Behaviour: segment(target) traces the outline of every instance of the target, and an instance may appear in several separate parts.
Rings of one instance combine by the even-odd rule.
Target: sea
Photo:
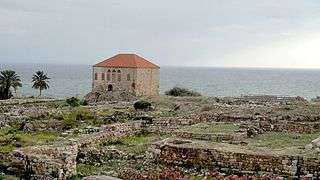
[[[206,96],[232,96],[255,95],[299,96],[311,99],[320,96],[320,69],[279,69],[257,68],[224,68],[202,67],[172,67],[166,66],[160,68],[160,93],[163,94],[167,90],[175,86],[187,88],[197,91]],[[83,96],[91,91],[92,67],[89,65],[70,65],[48,64],[0,64],[0,71],[8,69],[14,70],[21,78],[24,87],[19,89],[18,94],[25,96],[37,96],[39,91],[32,89],[31,79],[33,74],[39,70],[46,72],[50,78],[50,88],[44,91],[44,96],[60,98],[75,96]]]

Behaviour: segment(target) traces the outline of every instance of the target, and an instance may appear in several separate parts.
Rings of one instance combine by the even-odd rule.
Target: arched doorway
[[[110,83],[108,86],[108,91],[113,91],[113,87]]]

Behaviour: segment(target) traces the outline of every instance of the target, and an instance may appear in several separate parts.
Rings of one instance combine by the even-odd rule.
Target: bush
[[[70,97],[72,98],[67,98],[66,101],[67,104],[72,107],[76,107],[80,106],[80,100],[76,97]]]
[[[76,115],[72,113],[71,113],[67,115],[66,115],[62,121],[62,129],[64,130],[68,130],[76,127],[78,123],[76,119]]]
[[[181,96],[201,96],[201,94],[197,92],[184,88],[176,87],[175,87],[171,89],[170,90],[165,92],[165,95],[172,96],[176,96],[174,97]]]
[[[84,101],[83,99],[80,103],[80,105],[84,106],[88,106],[88,101],[84,99]]]
[[[150,110],[152,105],[150,104],[152,103],[145,101],[141,100],[136,102],[135,101],[134,106],[135,110]]]

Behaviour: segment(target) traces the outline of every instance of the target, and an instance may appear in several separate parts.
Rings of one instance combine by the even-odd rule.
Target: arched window
[[[136,84],[134,83],[132,83],[132,88],[135,89],[136,89]]]
[[[99,74],[95,73],[95,80],[98,80],[98,75]]]
[[[111,77],[110,79],[111,74],[111,70],[108,70],[107,73],[107,81],[110,81]]]
[[[130,74],[127,74],[127,81],[130,81],[131,79],[131,78]]]
[[[105,80],[105,73],[102,73],[101,75],[101,79],[104,80]]]
[[[108,91],[113,91],[113,87],[110,83],[108,86]]]
[[[115,82],[116,80],[116,70],[113,70],[112,73],[112,81]]]
[[[120,70],[116,71],[118,72],[118,80],[120,83],[121,79],[121,71]]]

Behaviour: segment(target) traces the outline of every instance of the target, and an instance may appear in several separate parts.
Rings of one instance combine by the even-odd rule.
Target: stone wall
[[[251,171],[256,172],[261,171],[275,173],[275,174],[292,176],[299,175],[306,175],[310,173],[316,175],[320,172],[320,160],[315,158],[314,159],[287,155],[280,155],[268,153],[261,153],[240,149],[225,148],[221,146],[211,146],[198,144],[194,144],[190,141],[170,139],[154,145],[155,150],[151,151],[152,157],[163,163],[196,167],[214,167],[244,171]]]
[[[137,70],[133,68],[111,68],[97,67],[93,67],[92,84],[93,82],[92,86],[93,90],[98,88],[107,91],[109,83],[113,86],[113,91],[118,91],[125,90],[129,92],[135,92],[135,91],[132,86],[132,83],[135,83],[137,79]],[[110,70],[111,71],[110,76],[110,80],[107,79],[108,70]],[[95,75],[97,73],[98,78],[99,79],[95,80]],[[127,77],[128,73],[130,77],[130,79],[128,82]],[[102,78],[102,74],[104,74],[104,81]],[[118,77],[120,74],[120,82],[118,78]],[[122,73],[118,73],[118,70],[122,71],[120,72]],[[113,73],[114,69],[116,72]]]
[[[200,114],[194,114],[183,117],[165,117],[157,118],[152,120],[152,124],[148,124],[146,128],[147,131],[156,133],[159,132],[173,132],[185,126],[188,126],[200,123],[213,122],[218,122],[237,123],[241,124],[241,128],[246,129],[253,127],[257,128],[261,130],[261,132],[266,132],[270,131],[283,132],[283,131],[299,133],[310,133],[315,132],[320,130],[320,123],[318,120],[318,116],[306,117],[303,119],[297,120],[290,117],[286,117],[272,118],[264,116],[256,115],[258,116],[248,116],[226,115],[221,115],[215,114],[204,113]]]
[[[225,142],[234,144],[238,144],[246,138],[247,138],[247,132],[242,132],[244,133],[239,132],[231,133],[199,133],[180,131],[176,131],[172,133],[172,134],[177,137],[187,139],[193,139],[209,141],[216,142]]]
[[[275,131],[284,132],[282,131],[301,133],[311,133],[320,130],[320,127],[319,116],[315,116],[293,117],[288,116],[270,117],[258,115],[254,116],[248,116],[228,115],[219,115],[219,116],[208,118],[206,116],[202,117],[206,119],[210,119],[214,121],[224,122],[241,123],[243,128],[246,128],[254,126],[264,131]]]
[[[23,99],[23,98],[21,99],[12,99],[4,100],[0,100],[0,106],[9,105],[28,104],[41,103],[52,102],[59,101],[62,99],[58,100],[60,99],[45,99],[31,98],[27,98]]]
[[[26,179],[30,178],[39,179],[51,179],[55,178],[60,179],[64,179],[65,177],[69,177],[76,174],[76,159],[78,150],[78,146],[75,144],[68,144],[70,145],[54,146],[50,146],[30,147],[22,149],[16,150],[12,153],[13,159],[11,168],[9,170],[14,172],[21,177]]]
[[[107,141],[111,141],[115,140],[124,136],[132,135],[141,131],[142,124],[141,120],[129,123],[117,124],[106,126],[99,132],[88,135],[82,136],[78,139],[53,145],[35,146],[18,149],[12,152],[12,157],[13,161],[10,170],[14,172],[22,177],[29,178],[31,177],[37,179],[64,179],[71,176],[76,174],[77,157],[80,152],[88,147],[102,143]]]
[[[159,69],[151,68],[113,68],[97,67],[93,67],[92,82],[92,91],[108,91],[108,85],[112,85],[114,91],[126,91],[132,93],[134,93],[139,96],[159,96],[159,89],[160,73]],[[107,75],[109,74],[110,78],[108,81]],[[128,74],[130,77],[130,79],[127,78]],[[108,73],[109,69],[112,73]],[[97,73],[97,81],[95,77]],[[102,79],[103,73],[104,75],[104,79]],[[117,72],[120,71],[120,73]]]
[[[267,131],[284,132],[305,133],[309,133],[316,132],[320,130],[320,122],[297,122],[287,121],[283,121],[272,123],[271,123],[268,121],[249,121],[245,122],[242,122],[241,125],[242,128],[256,127],[260,129],[265,132]]]
[[[136,91],[138,96],[158,96],[159,94],[159,89],[160,73],[159,69],[144,68],[140,68],[138,69],[137,70],[137,74]]]
[[[303,98],[298,96],[296,97],[287,96],[283,96],[265,95],[247,95],[249,96],[244,96],[237,98],[242,100],[247,101],[258,103],[293,103],[303,102],[307,102],[307,100]]]
[[[189,115],[191,116],[181,117],[165,117],[157,118],[152,120],[152,124],[148,124],[146,128],[147,131],[155,133],[162,132],[172,132],[182,127],[187,126],[188,126],[204,122],[207,122],[207,119],[201,118],[199,116],[195,115]]]

